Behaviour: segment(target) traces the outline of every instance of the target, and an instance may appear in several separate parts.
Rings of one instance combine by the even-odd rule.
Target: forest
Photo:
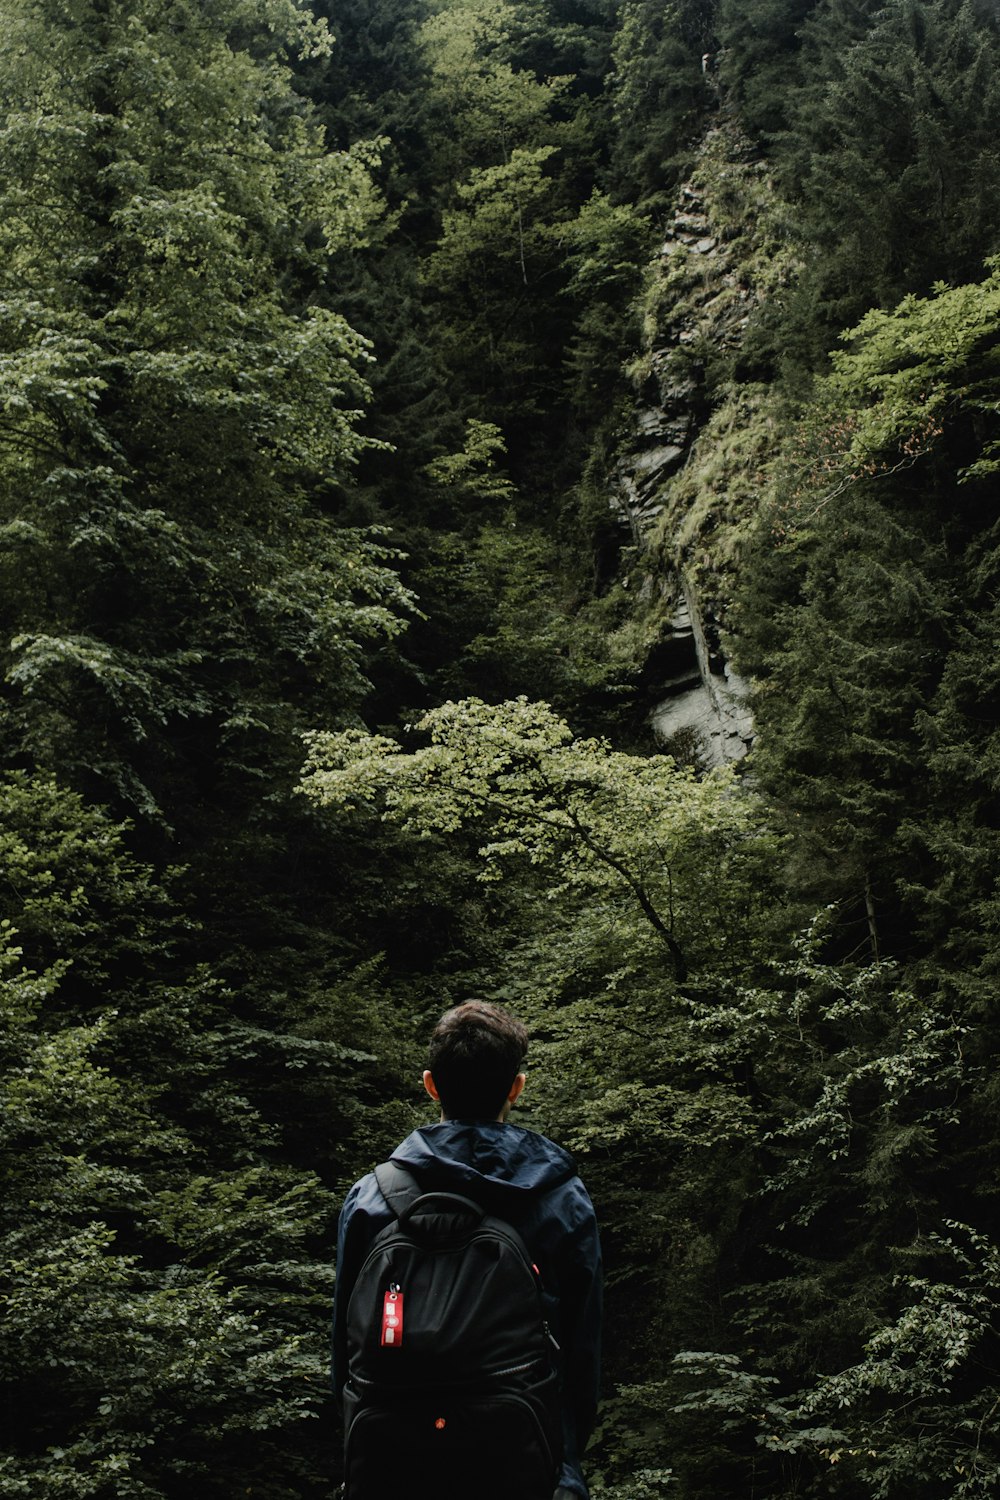
[[[604,1397],[586,1468],[594,1500],[958,1500],[1000,1493],[1000,489],[1000,9],[981,0],[0,0],[0,1183],[3,1500],[329,1500],[340,1484],[340,1435],[327,1368],[337,1214],[349,1185],[431,1115],[419,1082],[428,1031],[445,1008],[471,996],[510,1005],[531,1029],[527,1090],[514,1118],[572,1150],[598,1211],[607,1274]]]

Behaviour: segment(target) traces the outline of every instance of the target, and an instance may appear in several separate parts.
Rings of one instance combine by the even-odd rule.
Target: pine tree
[[[803,25],[816,8],[819,0],[750,0],[720,0],[716,23],[722,54],[721,79],[726,92],[740,108],[741,121],[752,134],[766,137],[780,130],[786,121],[786,107],[801,79],[800,57]]]
[[[659,206],[674,184],[699,125],[715,102],[712,86],[718,53],[714,5],[695,2],[664,5],[652,0],[627,0],[622,7],[613,47],[615,69],[609,80],[614,126],[613,170],[608,184],[618,201],[630,197]]]
[[[360,687],[363,641],[392,631],[393,580],[371,539],[335,528],[327,498],[360,449],[355,410],[363,399],[364,344],[320,296],[328,255],[346,240],[361,235],[374,199],[361,161],[323,153],[319,135],[295,100],[279,59],[282,46],[320,47],[323,35],[289,5],[172,6],[169,17],[95,0],[70,27],[58,7],[9,5],[6,11],[3,255],[10,286],[1,326],[5,395],[0,440],[0,480],[9,571],[3,620],[9,696],[7,751],[68,772],[92,793],[171,824],[218,776],[248,786],[279,737],[295,727],[296,699],[345,704]]]
[[[325,31],[287,0],[221,0],[217,5],[13,0],[0,7],[5,298],[0,309],[0,545],[4,763],[24,772],[3,788],[6,1052],[4,1298],[18,1353],[2,1369],[18,1419],[2,1473],[10,1494],[123,1495],[308,1495],[328,1487],[330,1430],[312,1421],[324,1404],[331,1198],[315,1176],[352,1176],[373,1139],[399,1133],[377,1098],[360,1134],[361,1098],[378,1090],[378,1061],[352,1047],[361,1014],[377,1038],[382,1004],[377,979],[353,975],[347,938],[353,891],[315,840],[315,817],[292,793],[306,724],[351,717],[367,687],[366,660],[400,629],[406,601],[381,535],[343,522],[344,482],[366,442],[359,431],[368,348],[333,304],[331,258],[363,240],[379,207],[365,151],[330,152],[289,71],[288,55],[325,49]]]
[[[1000,182],[993,145],[1000,120],[1000,64],[995,17],[951,0],[902,0],[873,16],[868,31],[850,43],[830,25],[825,33],[817,20],[809,35],[807,58],[815,80],[801,87],[789,110],[791,129],[784,146],[790,157],[792,191],[804,201],[804,233],[820,252],[813,269],[828,321],[835,326],[855,320],[872,303],[890,305],[907,292],[925,293],[938,279],[955,284],[980,275],[984,257],[996,248]]]
[[[892,313],[873,312],[849,334],[788,452],[779,505],[766,516],[744,591],[742,638],[746,665],[760,677],[761,774],[806,831],[805,873],[854,903],[860,942],[867,924],[869,942],[890,951],[913,958],[945,941],[948,921],[969,932],[957,902],[932,914],[949,880],[968,890],[958,841],[946,876],[920,831],[935,820],[928,810],[957,795],[973,817],[985,789],[967,758],[969,781],[946,788],[939,771],[963,737],[954,717],[957,703],[980,677],[975,643],[983,641],[981,580],[993,566],[992,522],[987,498],[997,465],[995,411],[997,274],[984,281],[907,299]],[[981,820],[988,826],[991,802],[987,794]],[[935,887],[929,906],[919,893]]]

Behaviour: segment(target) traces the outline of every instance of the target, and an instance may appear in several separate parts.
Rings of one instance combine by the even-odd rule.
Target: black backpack
[[[344,1391],[346,1500],[393,1500],[425,1495],[450,1500],[549,1500],[557,1484],[562,1445],[559,1384],[553,1359],[556,1346],[545,1319],[539,1274],[517,1230],[465,1196],[440,1191],[424,1192],[412,1176],[392,1162],[376,1168],[377,1182],[396,1219],[376,1236],[351,1292],[347,1314],[348,1373]]]

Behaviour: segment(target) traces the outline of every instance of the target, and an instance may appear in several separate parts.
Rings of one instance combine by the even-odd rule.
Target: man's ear
[[[507,1102],[512,1106],[520,1096],[526,1084],[526,1074],[520,1071],[514,1079],[507,1097]]]
[[[429,1096],[436,1102],[440,1103],[440,1098],[430,1070],[424,1070],[422,1077],[425,1089]]]

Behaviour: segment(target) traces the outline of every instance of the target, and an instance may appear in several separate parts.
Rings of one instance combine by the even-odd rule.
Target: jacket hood
[[[575,1162],[567,1151],[540,1134],[511,1124],[446,1121],[420,1128],[411,1133],[393,1153],[391,1160],[412,1171],[424,1188],[464,1192],[486,1206],[497,1205],[497,1211],[514,1209],[517,1204],[568,1181],[576,1175]]]

